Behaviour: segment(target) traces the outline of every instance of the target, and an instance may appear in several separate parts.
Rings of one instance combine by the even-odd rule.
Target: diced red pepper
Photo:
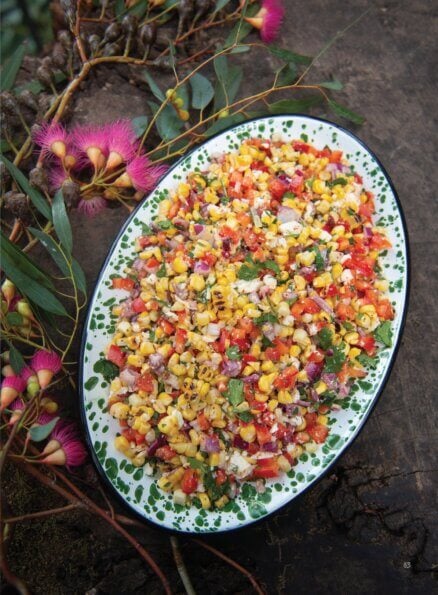
[[[143,300],[139,297],[135,299],[134,299],[131,305],[133,311],[137,313],[139,313],[143,312],[147,310],[146,305]]]
[[[222,485],[227,481],[227,477],[226,472],[222,469],[218,469],[216,472],[216,476],[215,481],[218,486]]]
[[[288,184],[284,181],[280,179],[275,178],[269,183],[268,188],[271,195],[275,200],[281,200],[286,192],[288,191]]]
[[[151,393],[154,391],[155,385],[155,381],[154,376],[150,373],[146,372],[137,379],[137,386],[138,390],[141,390],[146,392]]]
[[[198,424],[201,430],[203,431],[207,431],[210,427],[210,423],[206,416],[204,412],[203,412],[199,414],[198,413],[197,420]]]
[[[115,289],[120,289],[128,291],[131,291],[134,287],[135,283],[133,279],[127,278],[122,278],[118,277],[112,279],[112,287]]]
[[[168,320],[164,318],[160,318],[158,321],[159,326],[160,326],[166,335],[172,335],[174,332],[175,328]]]
[[[255,424],[255,426],[257,438],[258,443],[261,445],[271,442],[273,439],[270,429],[266,426],[261,424]]]
[[[108,360],[120,368],[124,366],[127,358],[126,352],[125,354],[120,347],[116,345],[110,345],[106,358]]]
[[[196,471],[193,469],[186,469],[184,473],[183,477],[181,481],[181,488],[185,494],[190,494],[196,491],[198,484],[198,477]]]
[[[307,432],[313,440],[317,443],[324,443],[329,432],[328,427],[324,425],[316,423],[316,424],[310,427],[306,427]]]
[[[298,374],[298,370],[294,366],[290,366],[282,371],[277,377],[274,382],[274,386],[278,389],[286,389],[294,387],[296,382],[296,375]]]
[[[276,458],[272,457],[273,458],[262,459],[258,459],[256,467],[253,472],[253,476],[256,478],[273,478],[279,476],[279,466],[278,462]]]
[[[185,351],[184,350],[187,340],[187,332],[186,330],[181,328],[177,328],[175,334],[175,349],[176,353],[181,354]]]
[[[168,444],[157,449],[155,453],[155,456],[165,461],[171,460],[175,455],[176,457],[176,453]]]

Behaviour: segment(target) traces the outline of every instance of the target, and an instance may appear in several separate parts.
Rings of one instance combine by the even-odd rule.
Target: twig
[[[5,525],[18,522],[37,519],[66,512],[72,510],[82,507],[81,502],[77,501],[79,502],[69,504],[65,506],[41,511],[3,519],[2,521]]]
[[[265,593],[259,585],[251,573],[239,564],[218,550],[212,546],[196,538],[192,538],[192,542],[193,541],[202,547],[208,550],[238,570],[246,576],[249,580],[253,586],[256,592],[260,595],[265,595]]]
[[[177,538],[173,535],[170,539],[173,555],[177,569],[186,591],[187,595],[196,595],[196,593],[191,582],[190,578],[181,553],[179,547]]]

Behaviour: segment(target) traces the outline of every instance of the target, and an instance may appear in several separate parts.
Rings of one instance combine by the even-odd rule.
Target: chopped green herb
[[[330,188],[336,185],[339,185],[344,186],[348,184],[348,180],[342,177],[339,177],[332,181],[328,181],[327,184]]]
[[[377,363],[377,359],[368,355],[364,353],[361,353],[357,358],[358,361],[364,366],[369,367],[373,369],[376,367]]]
[[[229,382],[227,391],[226,396],[230,403],[235,407],[241,403],[244,399],[243,390],[243,381],[239,379],[232,378]]]
[[[326,356],[325,361],[325,366],[324,371],[328,373],[337,373],[341,370],[344,363],[346,359],[346,355],[340,346],[333,346],[332,348],[333,352],[333,356]]]
[[[276,315],[268,312],[263,314],[254,320],[255,324],[259,326],[264,324],[267,323],[274,323],[278,322],[278,319]]]
[[[318,246],[315,244],[309,249],[315,253],[315,266],[318,272],[319,271],[324,270],[325,266],[325,264],[323,256],[322,256]]]
[[[259,268],[257,267],[251,266],[247,264],[243,264],[240,268],[237,275],[239,279],[248,281],[253,280],[257,278],[259,274]]]
[[[164,263],[163,262],[157,272],[157,276],[158,278],[162,278],[167,276],[166,267]]]
[[[333,334],[331,330],[327,327],[323,327],[319,333],[318,332],[317,337],[318,345],[324,350],[328,350],[332,345],[333,338]]]
[[[174,226],[173,225],[171,221],[167,220],[163,220],[156,223],[158,227],[163,230],[167,230]]]
[[[254,418],[255,416],[249,411],[238,411],[234,410],[235,413],[237,417],[246,423],[247,423],[251,422]]]
[[[274,345],[272,341],[267,337],[264,334],[262,337],[261,343],[262,349],[265,349]]]
[[[391,348],[393,334],[390,321],[385,321],[378,326],[373,333],[375,338],[386,346]]]
[[[236,346],[231,346],[226,349],[226,354],[229,360],[241,360],[242,356],[238,347]]]
[[[283,200],[287,199],[291,199],[296,198],[296,196],[293,192],[289,191],[287,191],[283,196]]]

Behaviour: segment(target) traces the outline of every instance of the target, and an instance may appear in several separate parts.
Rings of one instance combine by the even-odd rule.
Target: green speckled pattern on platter
[[[171,169],[156,189],[131,217],[111,251],[91,301],[83,339],[81,386],[84,416],[90,443],[101,469],[118,493],[134,511],[151,521],[169,529],[187,532],[216,532],[238,528],[263,517],[289,502],[316,481],[355,438],[382,390],[400,337],[407,297],[408,270],[407,245],[401,213],[389,181],[376,160],[363,145],[347,132],[328,122],[303,116],[276,116],[244,123],[220,134],[196,149]],[[281,134],[284,140],[303,138],[320,149],[327,145],[334,149],[341,149],[356,172],[362,176],[365,189],[373,191],[376,196],[376,211],[375,222],[386,227],[393,246],[381,259],[385,274],[390,283],[390,296],[396,315],[393,324],[393,346],[380,352],[376,368],[370,371],[366,378],[355,383],[348,398],[343,401],[341,410],[330,414],[330,436],[315,454],[304,453],[295,467],[280,479],[268,480],[265,493],[257,493],[253,483],[243,483],[240,496],[220,510],[208,511],[193,506],[187,508],[173,503],[172,496],[158,489],[154,479],[143,474],[143,469],[134,467],[113,445],[114,438],[119,429],[118,424],[105,409],[110,387],[100,373],[99,361],[114,332],[115,320],[111,313],[112,306],[127,295],[123,292],[111,289],[111,276],[118,275],[134,257],[133,242],[141,232],[141,226],[154,218],[158,204],[191,170],[205,170],[212,154],[236,150],[244,138],[255,137],[268,138],[274,134]]]

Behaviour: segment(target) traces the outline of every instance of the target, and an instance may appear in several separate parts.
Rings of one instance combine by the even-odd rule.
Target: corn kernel
[[[276,408],[278,404],[278,400],[274,399],[270,399],[268,403],[268,408],[270,411],[274,411]]]
[[[312,191],[318,194],[322,194],[324,193],[326,189],[326,185],[325,184],[322,180],[318,179],[315,179],[312,185]]]
[[[324,425],[327,425],[328,423],[328,416],[324,415],[318,415],[317,419],[317,423]]]
[[[315,386],[314,388],[318,395],[320,395],[327,391],[328,388],[326,383],[322,381],[319,381]]]
[[[258,387],[261,392],[268,393],[272,390],[272,385],[277,375],[277,373],[275,372],[270,374],[261,376],[258,382]]]
[[[358,343],[359,339],[359,334],[356,332],[349,332],[345,334],[344,339],[347,343],[354,345]]]
[[[293,403],[293,398],[290,392],[285,390],[278,391],[277,399],[278,397],[278,402],[282,404],[289,404]]]
[[[172,264],[173,270],[177,273],[183,273],[187,271],[188,267],[186,263],[181,257],[177,256],[173,261]]]
[[[124,452],[129,449],[130,449],[130,444],[126,437],[122,436],[117,436],[114,441],[114,445],[116,449],[123,453]]]
[[[211,506],[211,502],[209,496],[205,493],[201,493],[201,492],[196,494],[201,503],[202,508],[205,509],[209,509]]]
[[[245,441],[250,443],[255,441],[256,435],[256,430],[254,424],[248,424],[248,425],[241,427],[239,433],[241,438]]]
[[[219,453],[211,453],[209,457],[209,465],[212,467],[217,467],[220,461],[220,457]]]
[[[273,362],[269,360],[268,361],[264,361],[261,365],[261,367],[262,371],[267,372],[271,372],[275,370],[275,366]]]
[[[202,291],[205,287],[205,282],[204,278],[201,274],[195,273],[190,276],[189,287],[196,291]]]
[[[110,411],[110,415],[111,415],[117,419],[127,419],[127,418],[129,414],[129,405],[124,403],[118,402],[116,402],[111,406]]]
[[[353,360],[357,358],[361,353],[361,349],[357,348],[351,348],[349,352],[348,357],[351,360]]]

